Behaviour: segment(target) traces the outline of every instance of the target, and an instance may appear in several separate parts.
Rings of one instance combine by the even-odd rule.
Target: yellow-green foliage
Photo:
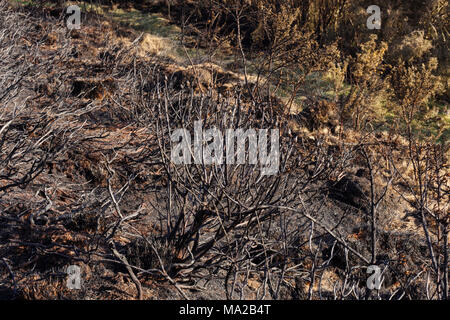
[[[371,85],[376,77],[380,74],[380,70],[384,55],[388,47],[388,46],[385,42],[381,42],[380,45],[377,45],[377,35],[371,35],[370,40],[360,45],[361,52],[357,54],[357,56],[354,62],[352,69],[352,75],[356,83],[361,84]]]
[[[342,115],[344,119],[351,119],[355,129],[359,129],[365,120],[373,120],[382,116],[382,109],[380,105],[385,87],[381,74],[384,68],[382,62],[389,45],[384,42],[377,43],[377,35],[371,35],[370,40],[360,45],[360,49],[355,58],[349,59],[350,81],[351,86],[349,92],[346,93],[341,104]],[[340,69],[335,69],[334,73],[341,72],[340,79],[345,71],[346,63]]]
[[[441,112],[445,112],[445,110],[437,111],[435,106],[429,104],[431,98],[443,90],[440,77],[433,74],[437,68],[437,59],[433,57],[427,62],[420,65],[412,65],[408,66],[405,62],[401,61],[397,67],[395,67],[390,78],[390,82],[392,90],[393,104],[394,108],[401,117],[402,124],[406,125],[407,135],[411,135],[426,136],[432,134],[442,141],[448,139],[448,124],[445,120],[445,113],[440,115]]]
[[[405,62],[401,61],[397,67],[395,67],[390,78],[391,85],[395,97],[400,105],[404,108],[406,112],[404,115],[407,119],[411,120],[414,112],[416,108],[423,104],[439,90],[439,77],[432,74],[437,68],[437,58],[431,58],[426,64],[407,66]]]
[[[279,10],[269,1],[258,1],[257,5],[261,18],[256,29],[252,32],[252,37],[255,44],[262,44],[267,38],[275,48],[276,47],[282,44],[286,46],[295,42],[300,36],[299,31],[295,23],[299,16],[300,12],[299,8],[291,8],[287,6],[282,6]]]
[[[415,30],[403,38],[400,43],[395,46],[393,50],[393,55],[406,61],[410,61],[414,59],[419,59],[423,57],[425,53],[429,52],[433,46],[431,40],[425,39],[425,35],[423,30]]]

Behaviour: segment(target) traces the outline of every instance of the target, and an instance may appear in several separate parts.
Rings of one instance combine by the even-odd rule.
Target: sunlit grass
[[[144,13],[134,9],[128,10],[126,11],[122,9],[118,9],[107,12],[114,20],[130,27],[138,31],[146,32],[163,37],[174,38],[180,33],[180,29],[174,25],[170,25],[167,20],[163,18],[158,14]]]
[[[184,47],[179,43],[181,32],[179,27],[171,23],[160,14],[156,13],[147,13],[133,8],[123,9],[118,7],[91,3],[84,1],[69,1],[66,6],[74,4],[79,5],[82,11],[95,13],[106,17],[115,23],[131,28],[139,32],[147,33],[161,38],[161,45],[167,44],[167,50],[162,50],[163,54],[168,56],[181,64],[188,64],[192,61],[196,63],[208,59],[208,49]],[[307,76],[298,90],[294,92],[293,84],[302,78],[300,70],[283,70],[283,77],[288,73],[290,78],[282,82],[274,94],[284,101],[289,101],[294,93],[295,95],[293,102],[301,109],[306,97],[311,97],[333,101],[337,101],[339,97],[348,95],[351,88],[348,84],[343,83],[341,88],[336,92],[332,79],[327,78],[326,72],[314,72]],[[420,135],[434,137],[443,143],[448,143],[450,136],[450,116],[447,109],[449,107],[432,102],[434,105],[431,109],[439,110],[435,117],[416,119],[413,129]],[[382,130],[386,129],[398,119],[394,111],[389,109],[386,97],[378,97],[374,103],[373,109],[377,114],[373,117]],[[216,52],[212,60],[226,70],[235,60],[233,55],[220,52]],[[256,76],[263,62],[256,60],[248,62],[247,72],[249,76]],[[30,6],[37,5],[37,1],[29,0],[9,0],[17,5]],[[275,89],[275,80],[282,73],[271,75],[271,90]],[[52,7],[56,4],[52,2],[45,2],[45,6]],[[234,72],[243,74],[243,68],[237,68]],[[260,81],[264,83],[267,79],[261,77]]]
[[[36,2],[38,1],[28,0],[9,0],[10,3],[14,5],[27,6],[35,6],[39,5],[39,3]],[[56,6],[56,4],[51,2],[44,2],[43,5],[46,7],[52,7]],[[42,4],[42,3],[40,4],[41,6]]]

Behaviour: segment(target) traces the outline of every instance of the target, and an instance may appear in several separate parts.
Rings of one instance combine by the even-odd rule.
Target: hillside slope
[[[312,94],[301,110],[288,110],[282,98],[268,95],[256,104],[247,88],[254,83],[252,77],[210,61],[183,60],[164,50],[167,39],[121,26],[88,13],[80,30],[68,30],[57,9],[13,8],[5,1],[0,1],[0,299],[305,299],[361,299],[367,297],[425,299],[428,250],[426,235],[405,184],[393,180],[392,160],[400,164],[407,145],[404,138],[381,132],[370,136],[351,130],[339,134],[336,105]],[[195,120],[203,120],[203,128],[275,128],[280,130],[280,172],[272,176],[261,176],[259,166],[247,164],[236,166],[175,165],[171,161],[171,133],[178,128],[193,130]],[[372,263],[385,267],[385,283],[382,290],[370,293],[367,289],[365,268]],[[377,251],[372,251],[371,212],[374,192],[383,199],[377,209]],[[82,288],[75,291],[67,287],[67,267],[71,265],[81,266]],[[407,175],[410,165],[399,166]],[[430,223],[432,238],[436,232]]]

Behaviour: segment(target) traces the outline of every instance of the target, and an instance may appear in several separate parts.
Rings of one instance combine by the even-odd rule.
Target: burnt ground
[[[159,99],[155,88],[167,86],[174,92],[185,90],[192,94],[233,100],[233,95],[242,85],[240,76],[219,68],[212,72],[220,82],[211,93],[208,77],[212,69],[200,64],[194,72],[191,66],[183,66],[166,57],[145,52],[135,31],[114,25],[93,15],[88,17],[80,30],[67,30],[62,19],[53,11],[25,8],[11,10],[4,0],[0,6],[1,52],[0,129],[12,118],[2,136],[0,195],[0,299],[135,299],[137,294],[136,284],[123,262],[110,250],[111,239],[120,253],[126,257],[142,287],[142,299],[224,299],[229,297],[230,284],[228,260],[197,271],[170,274],[170,264],[182,261],[163,241],[167,206],[169,178],[162,163],[156,132],[159,115],[150,101]],[[370,256],[368,178],[361,158],[351,157],[339,172],[318,178],[302,191],[307,209],[295,198],[289,204],[298,211],[284,211],[289,227],[283,231],[275,228],[267,234],[268,242],[263,246],[257,241],[249,245],[247,259],[256,271],[238,274],[233,298],[262,298],[305,299],[312,285],[315,298],[331,298],[344,280],[354,283],[354,293],[341,298],[363,297],[366,274],[360,267],[365,264],[323,230],[310,234],[311,221],[304,216],[304,209],[316,218],[320,226],[330,229],[365,258]],[[380,208],[379,252],[376,263],[389,265],[382,297],[403,295],[409,298],[425,297],[422,275],[413,279],[424,268],[427,250],[417,218],[404,199],[390,191]],[[263,278],[264,255],[275,270],[280,270],[280,260],[287,275],[279,290],[273,291]],[[298,132],[304,152],[324,140],[326,152],[340,152],[333,138]],[[74,264],[81,266],[83,283],[81,291],[67,289],[67,267]],[[287,185],[302,185],[305,175],[290,175]],[[199,243],[206,242],[211,234],[206,227],[201,232]],[[279,245],[284,231],[290,236],[286,248]],[[130,218],[115,231],[118,215]],[[321,268],[311,269],[314,258],[321,259]],[[321,280],[311,284],[312,269]],[[149,243],[159,244],[159,258]],[[237,228],[236,238],[246,233]],[[168,273],[161,272],[161,265],[165,265]],[[220,251],[222,247],[218,244],[212,250]],[[273,281],[280,275],[274,270]],[[144,241],[135,234],[152,241]],[[113,204],[118,199],[119,209]]]

